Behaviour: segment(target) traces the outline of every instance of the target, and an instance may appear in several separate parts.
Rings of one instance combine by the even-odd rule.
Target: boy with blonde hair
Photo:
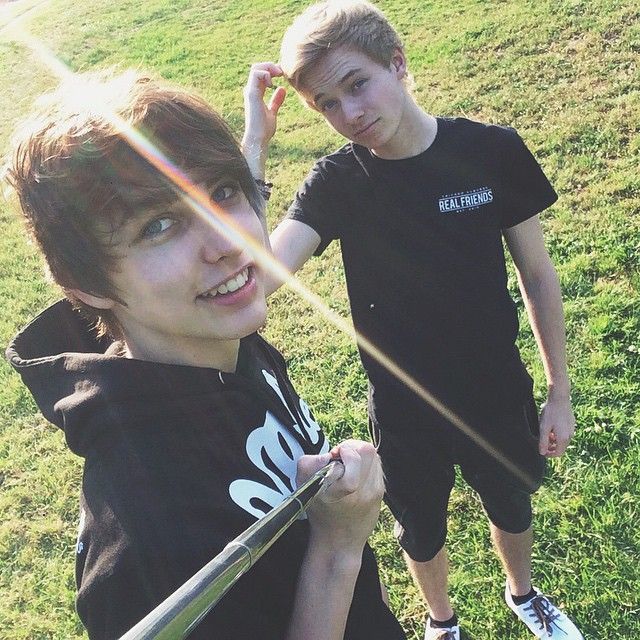
[[[542,483],[546,457],[562,456],[575,430],[565,352],[565,332],[559,283],[544,243],[538,215],[558,198],[541,169],[514,129],[457,118],[436,117],[422,110],[409,90],[407,61],[400,38],[383,14],[367,1],[321,2],[305,9],[283,37],[280,65],[264,63],[253,66],[245,92],[248,121],[243,145],[255,177],[264,178],[264,161],[283,95],[279,89],[268,107],[262,101],[273,76],[284,75],[305,102],[350,142],[317,162],[299,190],[287,216],[270,237],[275,255],[294,272],[334,240],[340,241],[353,320],[357,330],[470,425],[489,447],[480,447],[409,390],[364,349],[359,352],[368,377],[370,427],[386,472],[386,501],[397,520],[396,533],[410,569],[429,606],[425,639],[459,639],[460,630],[447,589],[446,512],[457,464],[467,482],[478,492],[490,521],[492,537],[506,574],[505,600],[509,606],[538,638],[583,638],[573,622],[531,583],[532,512],[530,495]],[[521,290],[543,362],[548,384],[547,398],[539,422],[530,379],[516,347],[518,326],[517,309],[508,292],[503,238],[515,264]],[[487,449],[510,461],[520,472],[506,469]]]

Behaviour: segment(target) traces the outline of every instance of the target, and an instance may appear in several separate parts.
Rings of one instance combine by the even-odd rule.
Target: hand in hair
[[[285,98],[286,91],[284,87],[277,87],[271,96],[268,105],[265,101],[265,95],[268,88],[273,86],[272,79],[283,75],[282,69],[277,64],[270,62],[252,64],[244,91],[245,123],[245,131],[242,142],[243,151],[254,177],[260,179],[264,178],[264,169],[269,142],[276,132],[277,124],[277,113]]]

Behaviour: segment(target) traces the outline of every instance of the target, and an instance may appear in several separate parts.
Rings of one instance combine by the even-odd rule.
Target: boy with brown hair
[[[565,352],[565,332],[559,282],[544,244],[538,214],[555,202],[556,194],[528,149],[513,129],[427,114],[416,102],[409,89],[407,61],[400,38],[383,14],[367,1],[321,2],[308,7],[293,23],[283,38],[280,65],[265,63],[253,66],[246,89],[247,128],[243,145],[255,177],[264,178],[264,160],[282,96],[280,91],[267,108],[262,100],[273,76],[284,75],[305,102],[350,142],[316,163],[298,192],[285,220],[275,230],[270,238],[275,255],[294,273],[313,254],[320,255],[332,240],[340,241],[353,320],[357,331],[461,417],[494,450],[521,470],[514,474],[404,386],[364,349],[359,350],[369,381],[369,424],[386,472],[386,500],[397,521],[396,532],[411,571],[429,606],[425,639],[458,639],[461,633],[447,590],[448,561],[445,547],[447,505],[457,464],[467,482],[479,493],[490,521],[492,537],[507,576],[505,599],[511,608],[538,638],[583,638],[574,624],[531,584],[532,511],[530,495],[542,482],[546,458],[563,454],[575,430]],[[530,379],[516,347],[518,324],[516,307],[508,292],[503,237],[511,254],[547,376],[548,394],[539,423]]]
[[[66,298],[43,312],[14,339],[6,354],[29,388],[46,418],[64,430],[69,447],[84,459],[79,536],[76,550],[77,610],[92,640],[119,638],[262,515],[289,495],[299,481],[339,455],[345,471],[255,566],[201,622],[189,638],[334,640],[405,639],[404,633],[383,600],[375,560],[366,540],[376,521],[383,489],[382,471],[371,444],[349,440],[332,449],[304,401],[296,395],[280,353],[256,333],[266,321],[265,273],[257,256],[264,240],[262,199],[239,148],[224,121],[202,100],[183,90],[130,72],[111,78],[84,74],[58,88],[19,135],[8,174],[31,230]]]

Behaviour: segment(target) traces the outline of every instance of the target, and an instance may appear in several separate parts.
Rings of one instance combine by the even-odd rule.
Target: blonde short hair
[[[280,63],[287,79],[297,91],[304,89],[305,79],[309,71],[318,64],[328,51],[343,47],[362,52],[374,61],[385,67],[389,65],[395,51],[403,49],[402,40],[381,11],[365,0],[328,0],[311,5],[296,18],[284,35],[281,46]]]

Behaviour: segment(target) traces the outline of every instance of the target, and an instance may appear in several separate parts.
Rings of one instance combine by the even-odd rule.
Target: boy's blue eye
[[[215,188],[211,194],[211,199],[215,202],[220,203],[225,201],[231,198],[238,193],[238,186],[231,184],[226,185],[221,185]]]
[[[160,217],[153,220],[145,226],[142,232],[142,238],[154,238],[167,231],[176,223],[176,220],[170,217]]]
[[[337,104],[337,100],[329,100],[323,103],[322,102],[321,109],[323,111],[329,111],[333,109]]]
[[[366,84],[367,80],[366,78],[361,78],[363,79],[359,79],[353,83],[352,87],[355,91],[356,90],[361,88]]]

